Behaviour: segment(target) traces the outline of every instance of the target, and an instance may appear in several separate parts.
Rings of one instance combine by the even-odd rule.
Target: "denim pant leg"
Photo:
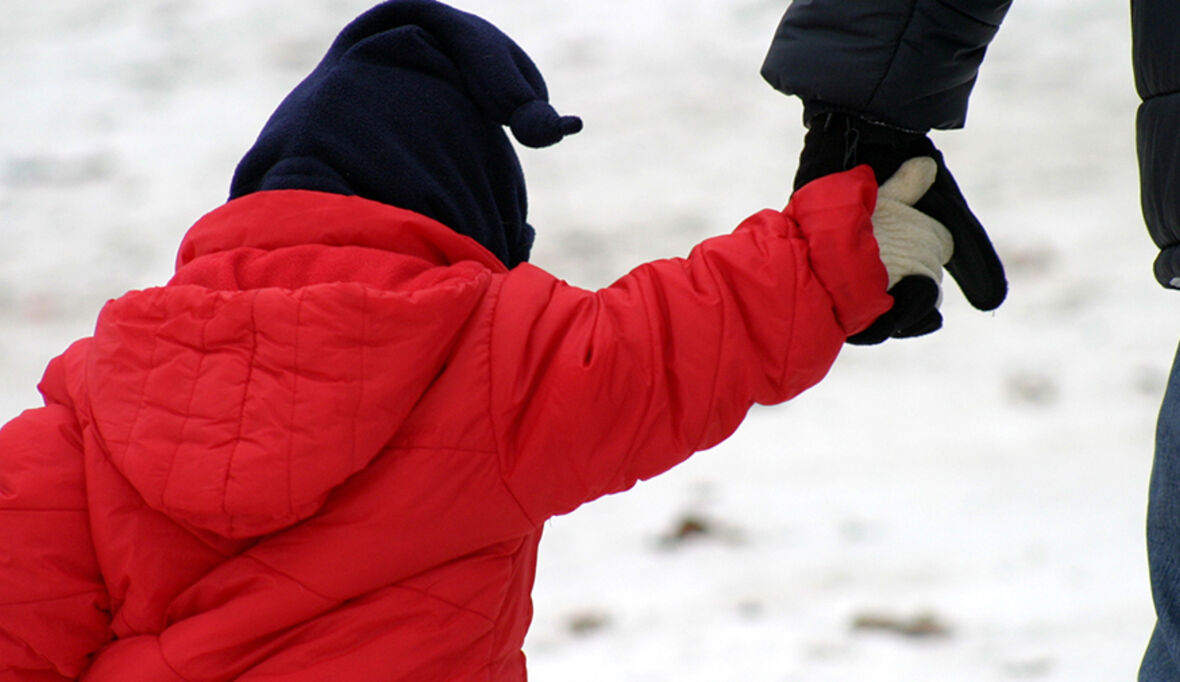
[[[1172,369],[1157,426],[1155,455],[1150,483],[1147,528],[1147,539],[1151,585],[1157,616],[1157,624],[1147,649],[1139,674],[1139,682],[1180,682],[1180,599],[1180,352]]]

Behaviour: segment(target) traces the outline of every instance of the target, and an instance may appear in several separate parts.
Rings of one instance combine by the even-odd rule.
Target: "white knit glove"
[[[877,207],[871,217],[882,260],[889,274],[890,290],[906,275],[922,275],[941,285],[943,268],[953,255],[953,240],[948,230],[939,222],[912,207],[932,185],[938,170],[936,162],[931,157],[917,157],[904,162],[896,173],[879,188]]]
[[[951,234],[941,223],[912,207],[933,185],[938,169],[937,163],[931,157],[917,157],[907,160],[879,189],[877,205],[872,215],[872,221],[881,259],[888,273],[888,288],[895,301],[894,306],[865,331],[849,339],[850,343],[863,345],[879,343],[892,336],[915,336],[931,332],[941,326],[941,316],[938,310],[942,296],[941,287],[943,267],[951,258],[954,246]]]

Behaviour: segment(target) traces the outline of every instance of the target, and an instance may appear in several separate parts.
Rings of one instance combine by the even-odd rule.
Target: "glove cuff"
[[[850,169],[858,165],[867,164],[873,168],[878,183],[883,183],[894,174],[903,162],[911,158],[923,156],[934,156],[938,153],[932,142],[923,134],[871,122],[853,115],[833,110],[828,110],[810,117],[795,181],[796,189],[821,176]]]
[[[809,101],[804,103],[803,116],[803,124],[809,129],[819,126],[829,125],[834,121],[839,122],[842,129],[844,120],[848,120],[861,127],[880,129],[894,135],[902,135],[910,137],[921,137],[927,135],[929,130],[914,129],[888,122],[867,112],[861,112],[820,101]]]

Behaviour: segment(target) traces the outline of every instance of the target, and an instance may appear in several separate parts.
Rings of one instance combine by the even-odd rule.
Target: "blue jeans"
[[[1180,569],[1180,351],[1172,369],[1157,426],[1155,455],[1149,492],[1147,538],[1151,584],[1157,615],[1157,623],[1139,671],[1139,682],[1180,682]]]

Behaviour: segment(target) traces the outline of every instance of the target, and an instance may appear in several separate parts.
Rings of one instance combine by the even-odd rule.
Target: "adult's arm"
[[[782,17],[761,72],[776,89],[804,100],[808,119],[826,111],[839,111],[911,131],[957,128],[964,126],[969,96],[985,53],[1009,7],[1011,0],[794,0]]]

